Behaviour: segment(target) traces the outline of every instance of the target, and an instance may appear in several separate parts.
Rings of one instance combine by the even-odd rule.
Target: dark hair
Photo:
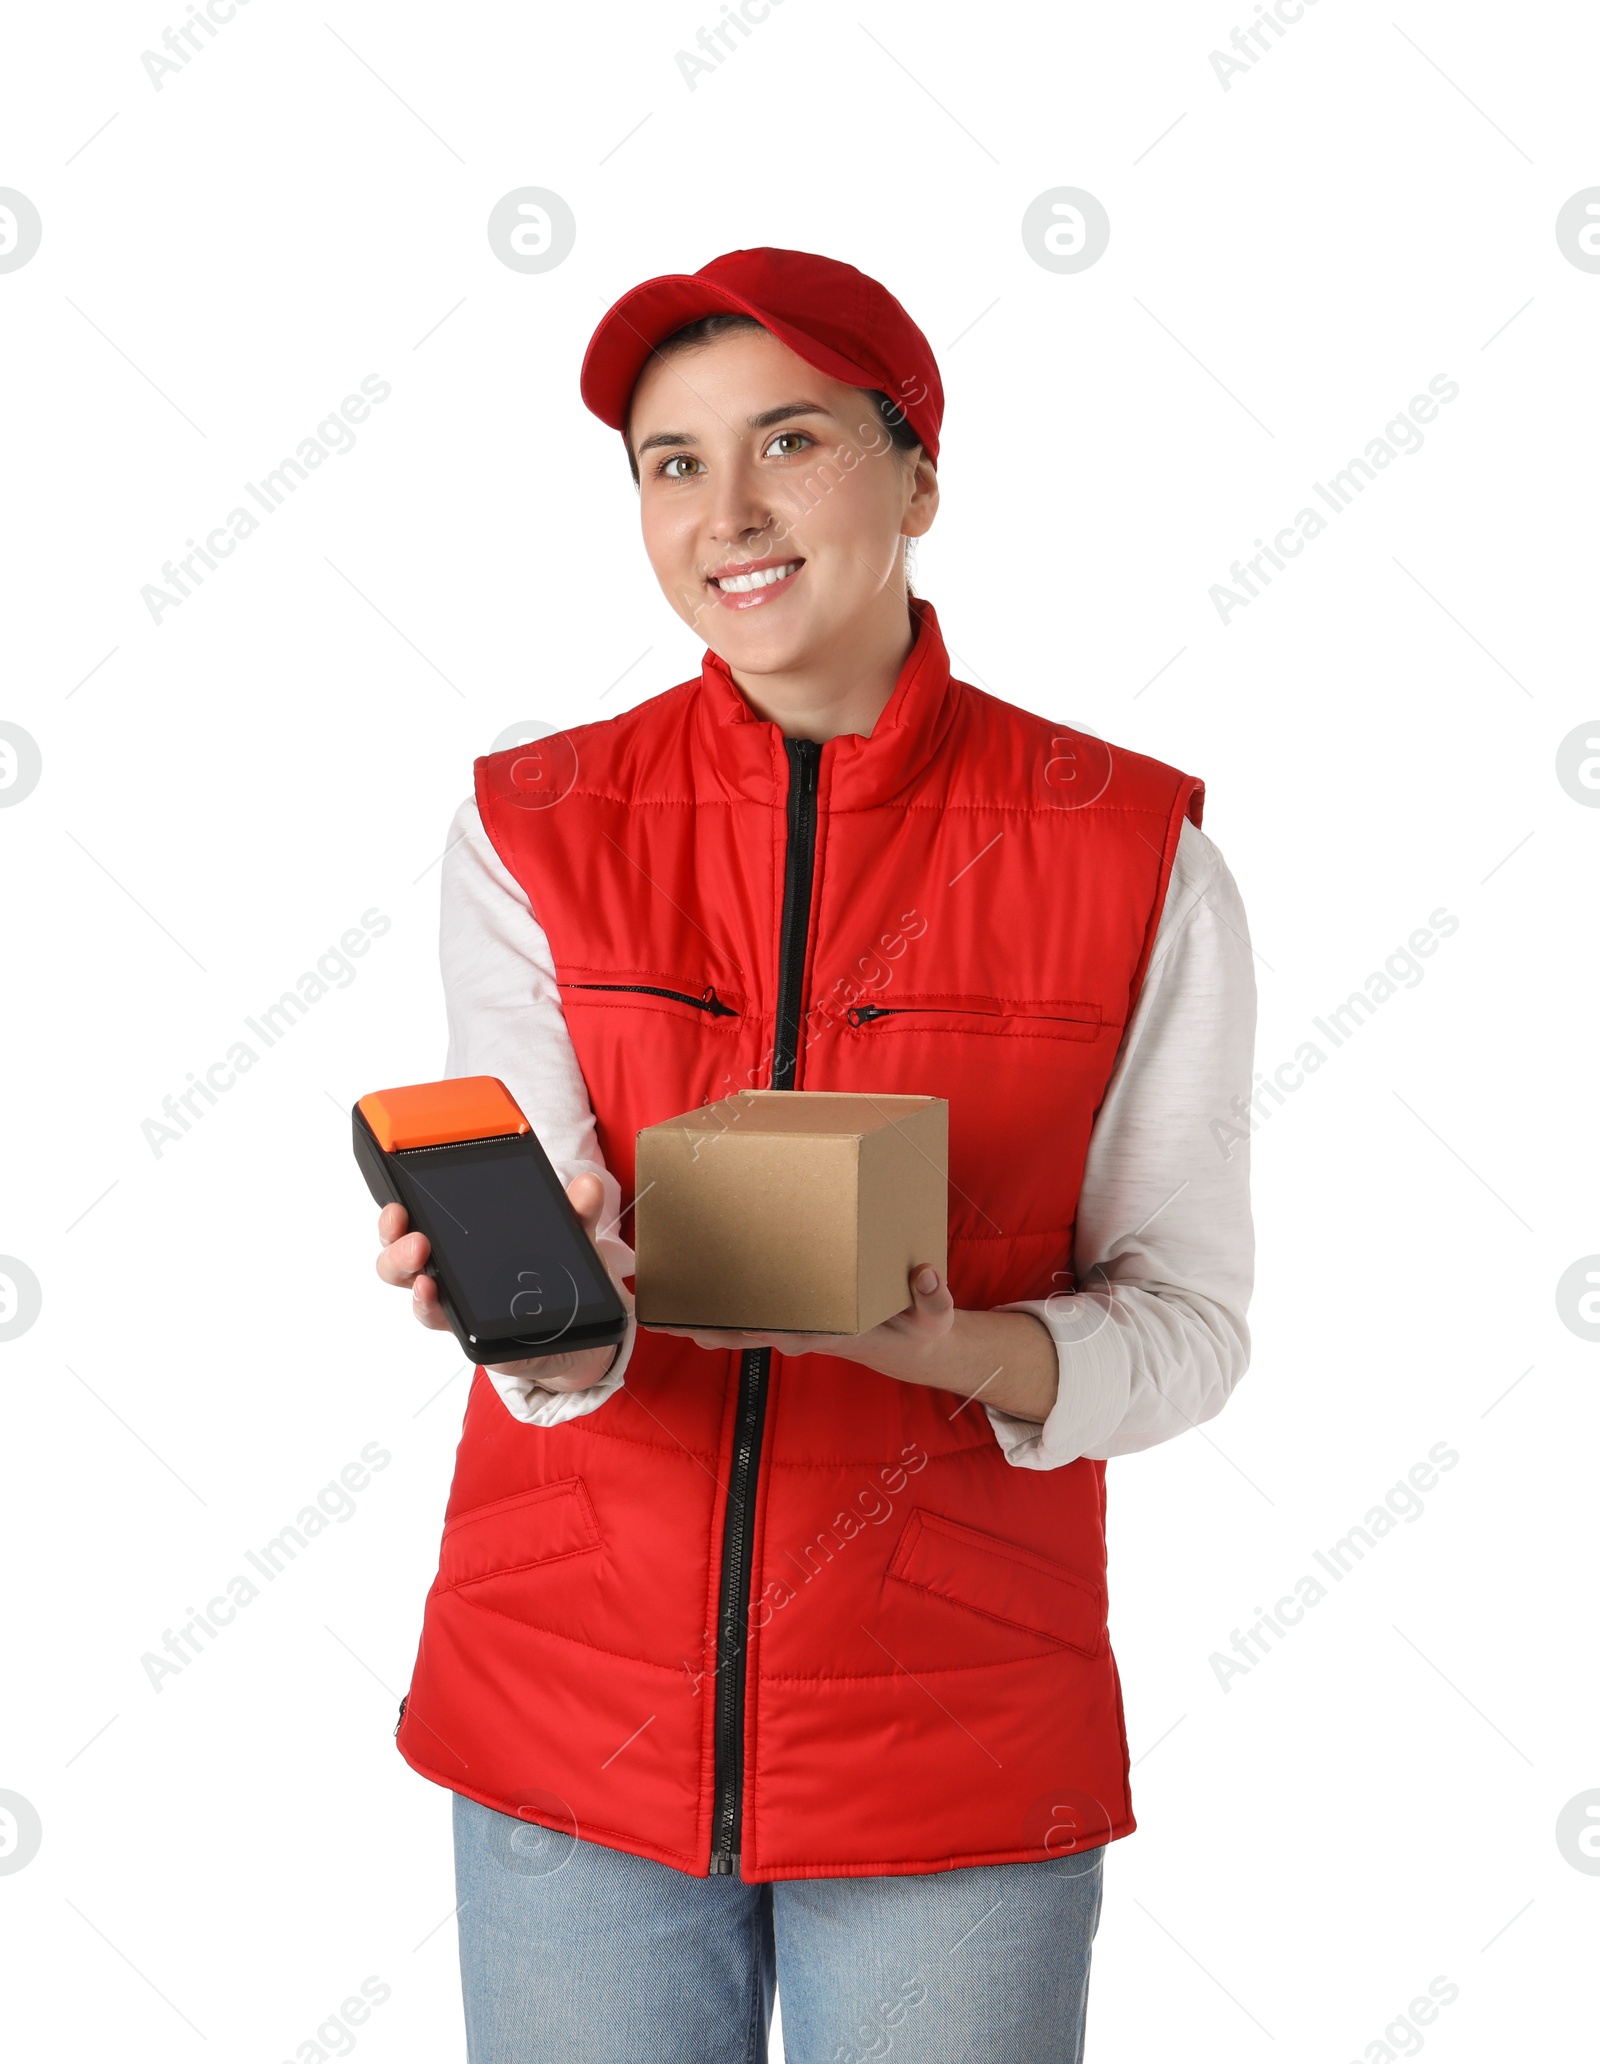
[[[654,348],[654,355],[660,357],[676,349],[702,346],[729,332],[744,328],[764,330],[765,326],[750,316],[730,311],[722,311],[697,319],[672,333]],[[921,442],[901,406],[880,390],[860,389],[873,404],[893,448],[906,451],[920,450]],[[636,487],[641,483],[630,440],[626,440],[629,464]]]

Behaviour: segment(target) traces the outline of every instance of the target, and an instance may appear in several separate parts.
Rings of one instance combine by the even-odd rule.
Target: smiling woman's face
[[[872,402],[858,389],[819,373],[765,330],[742,329],[650,360],[634,392],[628,430],[639,473],[643,536],[652,568],[673,609],[737,672],[782,674],[842,660],[855,642],[905,604],[901,539],[923,534],[932,522],[938,491],[933,468],[919,453],[894,448]]]

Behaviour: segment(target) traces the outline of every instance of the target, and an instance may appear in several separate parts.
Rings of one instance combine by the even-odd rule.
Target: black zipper
[[[1020,1016],[1054,1022],[1090,1024],[1096,1021],[1089,1018],[1068,1017],[1064,1014],[1027,1011],[981,1011],[974,1008],[941,1004],[915,1006],[883,1007],[867,1005],[852,1006],[845,1013],[846,1021],[854,1027],[893,1015],[937,1013],[956,1015],[976,1015],[988,1018]]]
[[[703,1010],[714,1016],[728,1016],[739,1015],[737,1011],[721,1002],[712,986],[708,985],[702,995],[698,996],[668,988],[643,985],[612,983],[568,983],[561,985],[568,988],[648,994],[678,1001]]]
[[[750,1517],[759,1468],[771,1350],[761,1349],[742,1354],[735,1450],[724,1525],[716,1664],[713,1839],[709,1875],[738,1875],[743,1773],[743,1728],[750,1577]],[[770,1088],[794,1089],[803,1013],[802,994],[814,870],[820,742],[785,739],[790,775],[776,1021]]]
[[[396,1739],[405,1715],[409,1697],[409,1693],[401,1698],[398,1715],[393,1732]]]

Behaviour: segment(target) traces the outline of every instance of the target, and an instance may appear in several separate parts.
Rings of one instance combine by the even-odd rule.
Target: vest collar
[[[918,625],[917,636],[870,736],[846,734],[827,741],[822,748],[819,793],[829,809],[867,808],[889,801],[913,783],[942,744],[954,720],[964,686],[951,678],[948,655],[932,605],[919,597],[909,604]],[[696,715],[701,768],[719,789],[769,804],[783,803],[790,783],[781,727],[757,714],[738,688],[724,659],[707,649],[702,669]]]

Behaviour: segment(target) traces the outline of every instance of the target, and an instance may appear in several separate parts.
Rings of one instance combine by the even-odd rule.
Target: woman
[[[942,389],[928,342],[887,291],[846,264],[760,249],[637,287],[601,320],[583,365],[583,398],[625,441],[655,578],[708,648],[702,674],[620,716],[482,758],[451,835],[441,916],[452,1074],[498,1074],[527,1112],[618,1285],[633,1271],[626,1235],[636,1129],[747,1087],[934,1093],[950,1102],[949,1274],[913,1269],[902,1314],[855,1338],[636,1327],[620,1346],[487,1369],[474,1377],[415,1673],[396,1734],[407,1761],[454,1792],[463,1984],[473,2060],[764,2058],[776,1976],[789,2059],[1079,2059],[1105,1844],[1133,1830],[1119,1685],[1105,1630],[1104,1463],[1217,1413],[1246,1364],[1252,1238],[1236,1099],[1250,1097],[1254,997],[1243,910],[1200,820],[1200,782],[953,680],[934,610],[906,587],[905,547],[934,521]],[[379,1273],[442,1326],[425,1240],[393,1204],[381,1214]],[[1045,552],[1020,568],[1023,599],[1047,608]]]

